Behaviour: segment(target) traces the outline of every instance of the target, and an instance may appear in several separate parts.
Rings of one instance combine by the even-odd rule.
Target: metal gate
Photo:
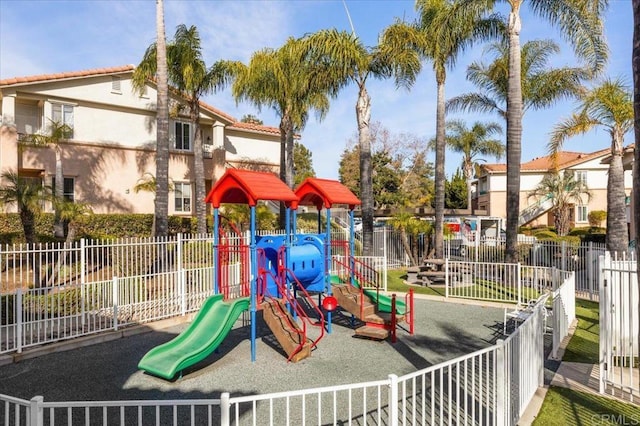
[[[600,315],[599,319],[600,331],[600,392],[615,395],[636,402],[640,401],[640,357],[639,353],[640,331],[639,315],[640,309],[640,303],[637,272],[637,262],[633,260],[622,260],[612,259],[608,252],[599,258],[600,270]]]

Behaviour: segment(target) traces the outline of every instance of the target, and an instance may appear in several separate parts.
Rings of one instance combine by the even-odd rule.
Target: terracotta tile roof
[[[232,123],[236,123],[237,122],[236,118],[224,112],[219,109],[212,106],[204,102],[205,101],[200,101],[200,104],[201,108],[220,116],[225,119]]]
[[[260,125],[252,123],[248,123],[237,121],[227,128],[232,129],[254,131],[254,132],[274,134],[280,135],[280,128],[275,127]]]
[[[558,152],[557,160],[558,168],[563,169],[606,155],[610,151],[609,147],[605,149],[589,153],[562,151]],[[520,169],[524,171],[549,171],[553,165],[550,154],[546,156],[538,157],[530,161],[522,163]],[[487,173],[497,173],[506,172],[506,164],[501,163],[499,164],[485,164],[481,166]]]
[[[132,65],[124,65],[126,66],[121,66],[78,71],[56,73],[54,74],[45,74],[22,77],[16,77],[0,80],[0,86],[6,86],[20,84],[25,84],[57,80],[104,75],[120,73],[134,70],[136,68]]]
[[[6,86],[46,82],[51,81],[114,74],[126,72],[132,72],[136,69],[134,65],[126,65],[114,67],[101,68],[86,70],[37,75],[21,77],[16,77],[0,80],[0,86]],[[280,135],[279,128],[248,123],[239,122],[236,118],[200,100],[201,107],[207,111],[217,115],[226,120],[231,124],[227,128],[238,130],[250,131],[258,133]]]

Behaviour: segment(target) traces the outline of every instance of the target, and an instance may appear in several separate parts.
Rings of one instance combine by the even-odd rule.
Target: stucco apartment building
[[[559,170],[574,172],[577,178],[584,181],[593,195],[588,203],[586,199],[582,205],[578,203],[573,207],[573,226],[588,226],[588,212],[599,210],[607,210],[606,193],[607,189],[608,167],[606,161],[611,150],[607,148],[596,152],[586,153],[562,151],[558,155],[557,160]],[[550,156],[542,156],[521,164],[520,219],[518,223],[522,226],[540,226],[553,225],[553,216],[549,210],[552,206],[551,200],[531,198],[529,194],[552,168],[552,162]],[[478,179],[476,193],[476,205],[479,210],[486,210],[488,215],[493,216],[506,217],[506,164],[483,164],[481,168],[481,173]],[[625,191],[628,197],[632,190],[632,178],[630,170],[625,170]]]
[[[55,174],[55,155],[52,148],[36,148],[18,149],[20,137],[46,131],[52,120],[69,125],[73,130],[72,137],[61,144],[65,194],[66,198],[89,203],[96,213],[154,213],[153,193],[141,191],[137,193],[132,188],[147,174],[155,175],[156,113],[156,92],[154,84],[148,84],[143,95],[134,92],[131,81],[134,65],[0,80],[0,107],[2,118],[0,129],[0,173],[11,169],[22,175],[41,179],[50,185]],[[278,128],[240,122],[230,115],[202,102],[200,119],[204,149],[204,161],[207,189],[229,167],[278,170],[280,143]],[[188,119],[186,107],[178,116],[170,118],[170,153],[169,176],[176,189],[170,196],[169,213],[175,215],[195,215],[194,203],[204,201],[193,199],[193,145],[194,129]],[[182,102],[173,92],[170,105]]]

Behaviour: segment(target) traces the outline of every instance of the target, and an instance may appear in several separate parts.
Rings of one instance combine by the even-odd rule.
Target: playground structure
[[[273,174],[260,172],[231,169],[218,180],[204,201],[213,206],[214,295],[207,299],[191,325],[176,338],[149,351],[140,361],[138,367],[151,374],[170,380],[187,368],[206,358],[224,341],[238,317],[248,310],[251,333],[251,360],[256,361],[257,315],[259,310],[289,360],[295,362],[308,357],[326,333],[331,333],[333,311],[339,306],[350,314],[352,326],[358,320],[365,324],[356,329],[356,335],[374,339],[386,339],[390,335],[395,343],[397,323],[405,321],[413,335],[413,294],[409,293],[404,301],[381,294],[375,283],[371,283],[366,266],[355,258],[354,219],[353,209],[361,202],[350,190],[335,180],[308,178],[293,192]],[[259,201],[283,202],[286,207],[284,235],[257,236],[256,231],[256,207]],[[250,212],[250,227],[248,243],[233,225],[223,228],[219,209],[224,203],[247,204]],[[333,205],[348,205],[351,231],[348,241],[331,241],[331,209]],[[318,232],[314,234],[298,234],[296,227],[298,206],[315,206],[318,211]],[[229,265],[238,265],[238,276],[229,277]],[[338,259],[332,258],[332,247],[340,249],[343,255]],[[324,233],[321,213],[325,209]],[[364,289],[365,282],[376,289]]]

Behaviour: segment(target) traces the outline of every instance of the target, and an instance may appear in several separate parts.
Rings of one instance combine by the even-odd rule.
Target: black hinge
[[[604,363],[604,371],[608,371],[608,363]]]
[[[604,286],[606,289],[607,285],[608,280],[606,279],[602,280],[604,281]]]

